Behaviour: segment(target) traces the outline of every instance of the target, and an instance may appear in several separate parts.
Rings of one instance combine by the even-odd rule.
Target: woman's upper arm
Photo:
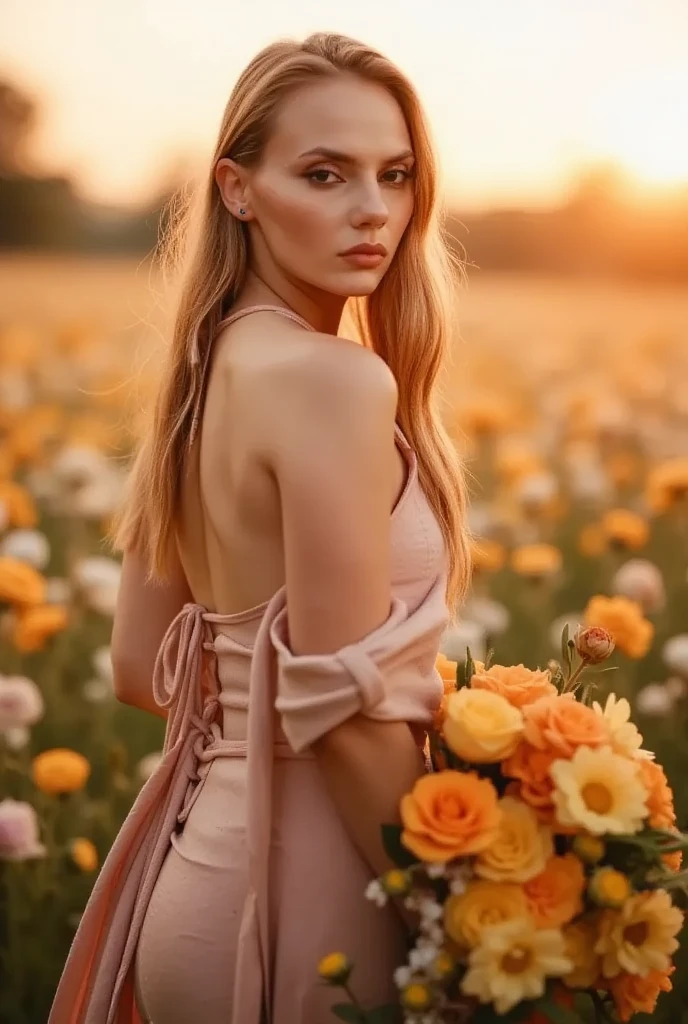
[[[124,555],[111,640],[111,656],[113,665],[116,693],[128,702],[136,702],[136,693],[130,692],[141,687],[150,687],[157,653],[168,626],[186,602],[193,599],[178,555],[173,558],[169,578],[164,582],[148,582],[146,565],[141,554],[135,549],[128,549]]]
[[[311,361],[289,388],[285,423],[274,465],[281,503],[290,650],[294,655],[332,653],[370,634],[388,618],[391,603],[390,514],[395,467],[394,426],[397,404],[396,382],[388,367],[377,357],[363,349],[330,351]]]

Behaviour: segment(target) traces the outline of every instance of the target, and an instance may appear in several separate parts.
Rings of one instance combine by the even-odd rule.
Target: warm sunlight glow
[[[678,69],[672,72],[657,72],[654,76],[620,83],[613,96],[609,96],[597,120],[596,148],[601,155],[611,158],[641,182],[651,186],[674,186],[688,183],[688,70]]]

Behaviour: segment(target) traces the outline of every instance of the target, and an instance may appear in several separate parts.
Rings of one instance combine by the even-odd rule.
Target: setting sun
[[[688,72],[681,68],[671,72],[657,73],[656,76],[631,79],[619,84],[596,118],[596,149],[619,164],[642,185],[670,187],[688,183]]]

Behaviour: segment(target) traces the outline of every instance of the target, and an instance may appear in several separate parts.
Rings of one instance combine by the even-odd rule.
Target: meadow
[[[675,288],[474,273],[456,310],[462,338],[446,371],[447,421],[471,473],[471,524],[475,533],[473,586],[457,627],[446,635],[443,648],[448,657],[462,657],[467,645],[478,660],[492,647],[497,663],[545,667],[558,653],[562,626],[586,621],[608,626],[617,641],[610,672],[598,678],[601,698],[611,689],[630,700],[635,720],[674,788],[678,826],[688,830],[688,742],[688,293]],[[128,452],[152,390],[163,333],[159,282],[145,261],[4,257],[0,262],[0,954],[1,958],[0,1020],[9,1024],[43,1024],[76,923],[110,842],[162,746],[162,722],[114,700],[108,645],[120,568],[102,539],[121,490]],[[688,975],[679,958],[673,992],[663,997],[652,1021],[688,1020]]]

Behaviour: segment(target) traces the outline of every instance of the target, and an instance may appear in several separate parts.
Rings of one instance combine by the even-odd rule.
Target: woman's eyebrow
[[[356,159],[350,155],[325,147],[316,147],[300,154],[299,159],[309,156],[320,156],[340,163],[353,164],[359,163]],[[405,159],[414,157],[413,150],[407,149],[381,162],[384,163],[392,163],[401,161]]]

